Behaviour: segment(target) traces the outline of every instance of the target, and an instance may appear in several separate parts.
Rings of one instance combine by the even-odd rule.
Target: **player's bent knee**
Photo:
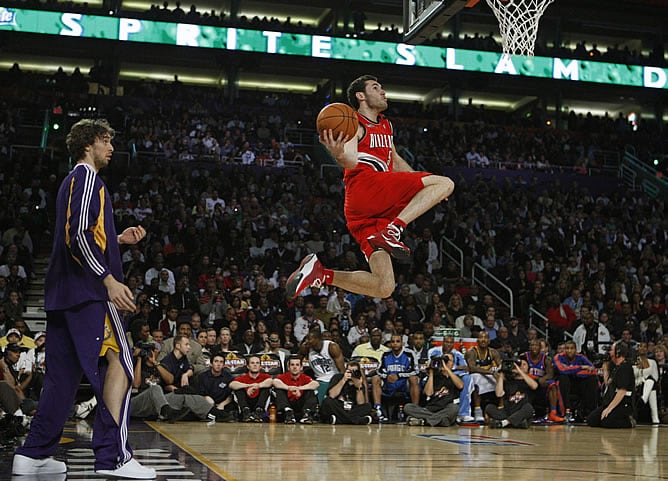
[[[455,186],[454,182],[448,177],[442,177],[442,183],[441,181],[443,192],[444,198],[448,197],[453,193]]]

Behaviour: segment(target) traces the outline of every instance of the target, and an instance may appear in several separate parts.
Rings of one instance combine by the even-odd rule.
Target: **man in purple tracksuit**
[[[29,434],[23,446],[17,449],[12,470],[15,475],[36,475],[66,473],[66,464],[53,458],[83,374],[88,378],[98,402],[92,443],[95,454],[95,470],[98,475],[132,479],[153,479],[156,475],[153,469],[144,467],[134,459],[128,441],[129,404],[133,373],[132,358],[119,310],[135,311],[132,293],[121,281],[123,277],[119,244],[135,244],[147,234],[142,227],[129,227],[118,236],[113,221],[112,201],[106,187],[97,174],[100,169],[108,166],[113,150],[111,142],[114,132],[106,120],[84,119],[73,125],[66,141],[69,152],[78,163],[61,184],[56,201],[56,220],[53,248],[45,281],[45,304],[49,342],[46,352],[47,371],[40,403]]]

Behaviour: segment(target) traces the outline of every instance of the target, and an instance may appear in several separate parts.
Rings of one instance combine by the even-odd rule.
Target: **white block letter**
[[[176,40],[176,44],[183,46],[191,46],[195,47],[199,46],[198,43],[198,39],[200,32],[199,26],[191,24],[177,24]]]
[[[271,54],[277,53],[278,49],[277,48],[277,40],[283,35],[280,32],[264,31],[263,36],[267,37],[267,53],[273,53]]]
[[[664,88],[667,82],[667,78],[665,70],[661,68],[655,67],[644,67],[644,86],[654,88]]]
[[[331,37],[314,35],[312,38],[312,57],[331,58]]]
[[[399,58],[397,59],[396,64],[401,65],[415,65],[416,59],[414,53],[415,46],[404,44],[397,44],[397,51]]]
[[[571,60],[569,64],[566,66],[560,58],[554,58],[553,73],[553,78],[558,79],[567,78],[575,81],[579,80],[579,62],[576,60]]]
[[[500,60],[495,69],[495,73],[499,74],[504,73],[508,73],[513,75],[517,75],[517,72],[510,56],[506,54],[503,54],[500,59]]]
[[[119,40],[126,41],[129,39],[129,35],[137,33],[142,30],[142,24],[140,20],[135,19],[121,18],[119,26]]]
[[[456,63],[456,54],[455,56],[456,50],[453,48],[446,48],[446,68],[453,70],[464,70],[464,66]]]
[[[83,15],[70,13],[66,13],[61,16],[62,23],[69,29],[62,29],[58,34],[65,36],[70,36],[81,37],[83,33],[83,28],[79,22]]]

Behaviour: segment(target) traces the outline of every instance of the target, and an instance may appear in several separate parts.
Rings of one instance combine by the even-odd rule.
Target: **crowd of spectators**
[[[353,36],[374,41],[403,42],[403,32],[399,25],[378,23],[375,28],[366,25],[367,17],[363,9],[342,7],[334,18],[341,21],[341,24],[323,26],[306,24],[301,21],[295,21],[289,17],[281,19],[273,16],[257,16],[233,15],[222,10],[200,11],[194,3],[184,8],[178,0],[173,5],[166,1],[161,4],[153,4],[146,12],[124,11],[122,5],[111,10],[114,14],[150,20],[173,22],[183,22],[214,26],[283,31],[299,33]],[[601,46],[585,40],[580,41],[572,48],[557,44],[549,46],[549,39],[542,37],[540,32],[535,48],[536,55],[541,55],[630,64],[665,66],[666,62],[664,49],[660,38],[656,39],[651,50],[644,53],[628,46],[610,45],[600,50]],[[481,32],[470,35],[437,34],[425,43],[439,46],[492,51],[501,51],[501,46],[492,32],[485,34]],[[63,2],[52,0],[45,2],[32,0],[27,2],[7,2],[9,6],[24,8],[45,9],[106,15],[110,12],[103,7],[91,7],[87,4]]]
[[[190,324],[191,345],[200,344],[199,352],[234,351],[245,353],[282,349],[296,354],[314,323],[339,345],[344,358],[350,358],[356,346],[368,343],[374,328],[382,329],[386,342],[399,333],[402,344],[414,346],[414,334],[423,332],[426,344],[438,340],[446,328],[458,328],[471,337],[484,330],[501,349],[506,332],[528,327],[529,305],[548,316],[550,325],[535,324],[548,335],[553,349],[582,325],[604,326],[613,339],[647,343],[647,357],[660,357],[668,327],[666,312],[666,254],[668,234],[663,201],[620,189],[590,193],[577,185],[530,183],[520,187],[498,172],[496,178],[455,179],[455,195],[405,230],[405,241],[414,251],[410,262],[396,264],[398,286],[392,299],[371,299],[329,288],[312,289],[294,301],[284,298],[285,279],[306,253],[316,252],[327,267],[347,270],[364,269],[364,261],[347,233],[342,215],[343,191],[339,174],[330,173],[321,179],[318,164],[304,152],[302,164],[280,167],[229,161],[247,146],[265,145],[288,149],[285,130],[311,125],[320,99],[291,95],[244,94],[235,106],[213,101],[219,91],[174,84],[141,83],[128,86],[127,96],[99,109],[118,129],[117,150],[134,147],[137,156],[130,162],[115,161],[105,174],[111,191],[118,230],[139,223],[149,232],[142,243],[123,252],[125,280],[135,294],[140,312],[128,320],[131,326],[147,326],[145,332],[132,328],[133,342],[156,341],[160,347],[179,334],[179,326]],[[57,185],[57,166],[47,156],[32,163],[9,161],[9,148],[29,107],[42,100],[38,91],[7,104],[3,120],[2,259],[0,270],[5,268],[4,330],[7,334],[21,322],[21,308],[12,304],[12,286],[17,288],[19,300],[31,275],[35,244],[47,243],[48,216]],[[471,145],[502,148],[510,157],[529,156],[538,148],[556,164],[572,162],[573,157],[555,158],[555,150],[569,143],[568,151],[586,157],[592,148],[612,148],[611,139],[634,134],[610,119],[583,118],[592,128],[586,133],[577,128],[561,131],[531,128],[519,124],[500,127],[477,118],[463,124],[433,123],[427,129],[416,120],[415,106],[392,106],[397,116],[397,146],[430,158],[429,149],[438,145],[453,156],[451,163],[463,164]],[[514,290],[516,321],[512,321],[507,307],[462,276],[457,265],[438,255],[440,237],[448,237],[465,252],[465,273],[476,261]],[[211,163],[193,162],[182,154],[201,155],[207,138],[215,138],[219,146],[234,145],[225,158]],[[608,340],[586,338],[578,349],[593,357]],[[161,415],[175,420],[186,407],[203,419],[210,413],[198,405],[190,406],[185,405]],[[507,345],[506,354],[526,349],[525,344]],[[200,330],[211,327],[214,336],[199,339]],[[74,94],[61,98],[74,104],[82,99]],[[177,349],[175,339],[163,357]],[[181,338],[179,352],[189,354]],[[161,155],[157,162],[145,152]],[[447,173],[447,161],[437,167]]]

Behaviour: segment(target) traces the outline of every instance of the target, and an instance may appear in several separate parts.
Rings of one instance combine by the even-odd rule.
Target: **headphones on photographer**
[[[630,354],[630,348],[627,342],[623,341],[617,341],[612,344],[613,350],[613,357],[618,358],[622,357],[626,359]]]

